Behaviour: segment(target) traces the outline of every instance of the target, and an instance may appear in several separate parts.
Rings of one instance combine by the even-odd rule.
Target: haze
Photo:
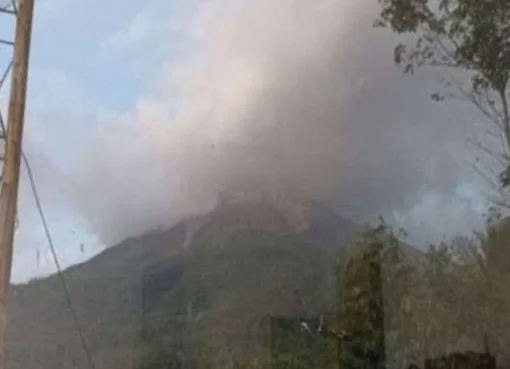
[[[44,135],[28,134],[27,151],[40,157],[46,169],[40,171],[42,186],[61,195],[59,213],[80,220],[81,233],[98,237],[101,244],[108,245],[154,228],[167,226],[181,219],[208,211],[216,206],[220,192],[247,184],[283,184],[319,201],[325,202],[347,217],[362,221],[384,215],[394,223],[408,227],[417,243],[434,242],[442,237],[470,231],[480,222],[482,205],[480,185],[470,167],[473,158],[466,131],[477,118],[466,106],[434,105],[429,98],[436,85],[430,75],[405,76],[393,65],[391,37],[386,32],[371,27],[377,13],[374,0],[281,0],[183,1],[176,2],[168,12],[167,27],[151,27],[150,8],[156,3],[147,3],[123,30],[103,40],[98,58],[108,58],[111,53],[135,43],[139,46],[130,60],[116,59],[116,63],[147,61],[156,56],[162,62],[138,71],[148,87],[137,94],[136,103],[122,109],[90,107],[84,96],[74,96],[73,106],[83,107],[52,124]],[[158,51],[140,46],[151,32],[159,32],[156,44],[172,50],[171,56],[161,57]],[[72,137],[63,144],[69,154],[64,156],[46,149],[65,132]],[[41,100],[34,97],[32,120],[42,120],[36,115]],[[113,95],[119,89],[107,86]],[[173,36],[163,33],[171,27]]]

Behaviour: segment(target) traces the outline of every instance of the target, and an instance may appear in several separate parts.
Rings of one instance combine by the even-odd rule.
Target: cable
[[[0,79],[0,88],[2,87],[9,73],[13,66],[13,60],[11,60],[4,72],[1,78]]]
[[[16,16],[17,16],[18,12],[16,11],[18,11],[18,7],[15,0],[11,0],[11,5]]]
[[[76,310],[73,304],[70,292],[60,265],[49,228],[46,219],[37,189],[31,168],[28,159],[22,150],[21,153],[22,158],[27,170],[27,172],[36,204],[43,226],[50,249],[59,275],[69,308],[72,314],[74,322],[84,350],[88,359],[91,368],[95,369],[96,367],[92,358],[91,352],[86,341],[83,331],[80,324]]]
[[[96,369],[96,366],[92,358],[91,352],[85,338],[83,330],[79,321],[78,315],[73,303],[71,295],[60,264],[46,218],[40,199],[31,167],[29,161],[22,149],[21,152],[21,156],[26,168],[31,188],[42,223],[45,233],[57,270],[58,275],[61,282],[68,305],[72,315],[74,324],[79,336],[83,348],[91,369]],[[0,128],[5,138],[6,133],[5,126],[1,113],[0,115]]]

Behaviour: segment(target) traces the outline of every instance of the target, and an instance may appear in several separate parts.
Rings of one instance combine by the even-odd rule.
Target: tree
[[[340,256],[338,275],[337,330],[343,333],[344,340],[340,348],[342,368],[360,368],[359,361],[366,357],[367,352],[376,352],[385,348],[386,367],[401,367],[406,363],[412,362],[419,365],[427,358],[435,358],[454,352],[470,350],[485,352],[485,337],[487,337],[490,351],[497,356],[497,361],[504,366],[510,363],[510,356],[507,349],[510,344],[510,278],[508,271],[510,260],[507,253],[510,230],[510,218],[504,218],[498,213],[492,213],[488,218],[485,230],[472,237],[459,237],[451,242],[429,247],[426,253],[411,258],[409,250],[400,240],[402,236],[383,223],[375,228],[367,227],[352,244],[346,246]],[[380,311],[384,310],[384,323],[380,319]],[[377,319],[366,318],[379,315]]]
[[[375,361],[388,367],[401,367],[406,363],[422,363],[424,359],[441,355],[455,350],[459,343],[475,331],[473,322],[478,318],[475,301],[483,301],[476,296],[474,279],[464,281],[462,265],[471,265],[469,257],[459,262],[453,245],[445,244],[430,247],[426,254],[417,254],[401,242],[406,233],[398,233],[383,222],[378,227],[367,227],[352,244],[347,246],[340,256],[338,287],[338,330],[343,332],[344,338],[339,348],[341,367],[354,368],[362,367],[359,363],[372,355],[380,358]]]
[[[436,356],[453,351],[469,349],[479,351],[485,351],[485,336],[491,352],[497,355],[499,364],[505,366],[510,362],[510,356],[507,352],[507,348],[510,343],[510,316],[508,312],[510,308],[510,277],[508,273],[509,259],[507,251],[510,231],[510,219],[501,217],[500,213],[492,213],[488,218],[484,231],[476,234],[475,237],[459,237],[449,244],[443,244],[437,247],[433,246],[429,249],[422,279],[426,282],[430,302],[435,309],[429,311],[428,326],[431,330],[427,339],[433,346],[432,353]]]
[[[491,147],[481,146],[485,152],[491,154],[504,169],[499,175],[499,182],[504,187],[510,186],[510,114],[509,110],[510,46],[510,1],[506,0],[377,0],[381,7],[380,17],[375,21],[375,26],[386,27],[408,39],[414,39],[414,44],[401,42],[394,50],[395,63],[403,68],[405,73],[413,73],[418,67],[431,67],[446,71],[453,71],[458,74],[447,74],[439,79],[444,89],[431,95],[434,100],[441,101],[448,97],[460,98],[473,104],[496,129],[490,131],[502,139],[502,147],[497,152]],[[467,77],[467,84],[459,81],[459,76]]]
[[[477,233],[474,239],[465,241],[460,247],[456,247],[454,255],[459,255],[463,251],[468,250],[468,257],[464,257],[456,272],[459,278],[464,281],[464,294],[471,298],[469,319],[477,324],[478,335],[483,333],[488,335],[490,346],[499,356],[499,361],[510,362],[510,356],[507,352],[507,348],[510,342],[510,316],[508,312],[510,308],[510,276],[508,272],[510,267],[510,257],[508,253],[510,238],[510,218],[502,217],[500,213],[493,213],[488,217],[484,231]]]
[[[338,275],[337,319],[340,331],[344,332],[345,338],[339,341],[339,353],[340,367],[351,368],[359,368],[368,366],[372,368],[381,368],[386,366],[386,355],[385,338],[388,328],[385,324],[387,312],[393,311],[392,305],[399,305],[398,301],[402,296],[403,290],[397,286],[404,281],[404,270],[401,263],[403,256],[399,240],[390,227],[382,221],[379,226],[373,228],[367,227],[353,244],[347,246],[345,251],[340,256]]]

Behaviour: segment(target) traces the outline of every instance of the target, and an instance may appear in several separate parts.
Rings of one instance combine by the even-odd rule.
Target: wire
[[[16,16],[17,16],[17,13],[18,7],[15,0],[11,0],[11,5]]]
[[[13,66],[13,60],[11,60],[4,72],[1,78],[0,79],[0,88],[2,87],[9,73]]]
[[[86,340],[84,333],[79,320],[77,312],[73,303],[71,295],[60,264],[53,240],[39,195],[31,167],[28,159],[22,149],[21,151],[21,156],[25,165],[32,191],[45,233],[57,270],[59,278],[61,281],[67,303],[71,312],[74,324],[91,369],[96,369],[96,366],[92,358],[91,352]],[[4,121],[0,112],[0,129],[5,138],[6,132]]]
[[[81,327],[77,313],[73,303],[71,295],[59,262],[58,257],[47,222],[45,214],[42,206],[29,161],[23,151],[21,151],[21,155],[26,168],[34,197],[47,239],[59,275],[69,308],[72,314],[74,322],[84,350],[88,359],[91,368],[95,369],[96,367],[92,358],[91,352],[86,341],[84,333]]]

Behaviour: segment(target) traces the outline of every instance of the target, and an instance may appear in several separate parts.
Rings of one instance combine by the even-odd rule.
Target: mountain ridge
[[[326,208],[304,199],[294,212],[295,207],[280,199],[277,205],[274,199],[266,200],[258,198],[223,203],[212,212],[180,222],[168,229],[151,231],[142,236],[130,238],[104,251],[87,262],[67,269],[65,275],[78,315],[98,368],[135,368],[141,357],[150,356],[163,342],[181,355],[196,356],[220,366],[233,361],[253,359],[260,354],[263,346],[263,331],[259,324],[270,314],[313,314],[329,309],[333,300],[335,260],[341,247],[362,228]],[[9,301],[7,356],[8,368],[24,368],[31,366],[42,368],[88,367],[58,279],[56,275],[13,288]],[[246,351],[247,341],[253,349]],[[304,228],[302,219],[308,219]],[[303,213],[299,207],[307,207]]]

